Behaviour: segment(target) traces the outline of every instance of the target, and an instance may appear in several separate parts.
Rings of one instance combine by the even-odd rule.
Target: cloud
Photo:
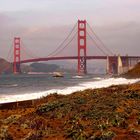
[[[1,56],[5,58],[6,57],[8,53],[9,47],[11,47],[13,42],[13,37],[17,35],[21,37],[22,41],[22,47],[23,47],[31,52],[36,55],[40,57],[44,57],[54,50],[55,50],[68,34],[72,28],[72,25],[63,26],[47,27],[38,27],[34,26],[30,27],[16,27],[16,26],[6,29],[7,24],[6,26],[5,24],[5,30],[0,29],[2,32],[0,33],[2,37],[1,36],[0,43],[0,50]],[[108,48],[117,54],[121,54],[123,55],[128,54],[135,55],[139,55],[140,50],[139,46],[140,42],[139,38],[140,34],[140,28],[139,23],[133,22],[122,22],[114,24],[113,24],[102,26],[104,25],[96,26],[92,27],[100,38]],[[75,37],[74,43],[70,44],[70,45],[67,50],[65,50],[60,54],[64,55],[69,54],[70,56],[72,55],[76,55],[77,53],[77,42]],[[88,55],[90,54],[95,55],[99,54],[103,55],[95,46],[91,40],[89,41],[88,39]],[[31,56],[25,56],[29,58]]]
[[[140,14],[139,16],[140,9],[138,8],[140,5],[140,0],[113,0],[115,1],[109,0],[105,0],[104,2],[100,0],[93,2],[92,0],[84,1],[77,0],[75,1],[69,1],[69,6],[62,7],[62,1],[59,5],[57,0],[53,0],[55,1],[49,3],[55,3],[55,5],[49,4],[50,8],[42,9],[31,9],[33,8],[27,10],[23,8],[23,9],[19,11],[9,12],[4,12],[0,13],[0,20],[1,24],[0,29],[0,55],[5,58],[8,53],[9,47],[12,45],[13,37],[20,36],[26,48],[30,49],[34,53],[40,56],[46,56],[50,52],[54,50],[64,39],[70,31],[72,27],[77,21],[79,19],[87,19],[87,20],[91,26],[94,25],[95,29],[93,28],[97,33],[106,46],[116,53],[116,54],[120,53],[124,55],[126,53],[134,55],[139,55],[140,50],[139,46],[140,42],[139,40],[140,32]],[[73,53],[77,53],[75,49],[77,46],[77,41],[71,45],[73,48],[68,48],[69,54]],[[95,53],[98,52],[95,47],[90,49]],[[90,46],[92,46],[92,42],[88,42],[91,44]],[[67,54],[64,50],[64,55]],[[74,7],[71,6],[74,5]]]
[[[140,33],[140,22],[119,22],[121,23],[111,24],[107,26],[95,26],[96,30],[100,37],[103,41],[111,50],[117,54],[121,54],[123,55],[127,54],[134,55],[139,55],[140,49],[139,45],[140,43],[139,37]]]
[[[6,25],[4,24],[9,25],[12,23],[13,19],[13,18],[3,13],[0,13],[0,20],[1,26],[5,27],[3,26]]]

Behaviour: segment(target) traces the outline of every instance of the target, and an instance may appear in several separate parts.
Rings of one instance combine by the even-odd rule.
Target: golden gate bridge
[[[87,60],[98,59],[102,60],[106,60],[107,64],[106,71],[107,69],[107,73],[112,74],[119,74],[127,71],[135,64],[140,60],[140,56],[117,56],[113,54],[111,50],[107,48],[94,31],[91,27],[87,22],[86,20],[78,20],[78,21],[74,26],[68,35],[60,45],[53,51],[49,53],[47,57],[42,57],[25,59],[21,60],[21,47],[22,49],[21,42],[21,38],[19,37],[15,37],[14,40],[14,46],[13,44],[14,51],[13,56],[14,54],[14,58],[12,62],[13,66],[13,72],[14,74],[21,73],[21,64],[26,63],[43,61],[62,60],[77,60],[77,70],[78,74],[86,74],[87,72]],[[73,41],[75,36],[77,36],[77,47],[74,49],[77,49],[77,55],[73,56],[55,56],[63,50],[68,47],[69,44]],[[87,37],[89,37],[93,43],[104,55],[96,56],[87,54]],[[74,34],[73,35],[68,43],[65,44],[65,42],[69,39],[72,34]],[[92,34],[92,35],[87,31],[87,27],[89,29]],[[73,31],[76,29],[76,32]]]

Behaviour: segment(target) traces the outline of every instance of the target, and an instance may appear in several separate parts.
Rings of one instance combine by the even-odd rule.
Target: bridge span
[[[66,57],[68,56],[65,56],[61,57],[54,57],[40,58],[29,59],[25,60],[21,60],[20,62],[21,64],[24,63],[38,62],[43,61],[58,60],[77,60],[78,58],[78,56],[72,56]],[[112,58],[110,59],[117,58],[119,57],[117,56],[86,56],[85,59],[88,60],[93,60],[91,59],[100,60],[107,60],[107,58]],[[127,59],[125,58],[132,59],[138,59],[139,61],[140,57],[140,56],[121,56],[122,59]]]
[[[94,32],[87,22],[85,21],[87,20],[78,20],[77,24],[74,27],[70,33],[66,38],[60,45],[57,49],[50,53],[47,57],[43,58],[41,58],[25,59],[21,60],[21,42],[20,37],[15,37],[14,40],[14,52],[13,69],[13,73],[15,73],[16,74],[21,72],[20,65],[24,63],[29,63],[33,62],[59,60],[77,60],[77,70],[78,74],[86,74],[87,72],[87,60],[93,60],[91,59],[102,60],[106,60],[107,64],[107,66],[106,68],[108,73],[113,73],[117,74],[122,73],[128,70],[133,66],[135,60],[136,64],[140,59],[140,56],[117,56],[113,54],[111,50],[108,49]],[[67,56],[67,54],[64,56],[57,57],[55,54],[59,54],[57,53],[60,52],[69,45],[69,44],[73,39],[75,36],[76,35],[77,35],[77,47],[74,49],[77,49],[77,56]],[[87,34],[88,36],[94,44],[93,46],[96,46],[101,52],[102,50],[103,55],[99,56],[98,55],[94,56],[89,56],[87,53]],[[100,47],[98,43],[94,40],[95,38],[99,40],[96,40],[101,43],[104,48],[108,53],[108,54]],[[74,33],[74,37],[70,38],[70,41],[64,46],[63,46],[65,42],[72,34],[73,33]],[[93,34],[94,36],[94,38],[90,35],[87,29],[87,26]],[[77,25],[77,27],[76,34],[75,34],[74,30]]]
[[[132,67],[134,66],[133,61],[135,61],[135,65],[140,59],[140,56],[87,56],[85,57],[84,58],[84,59],[89,60],[106,60],[107,65],[106,69],[108,74],[109,73],[116,74],[122,73],[127,71]],[[78,60],[78,56],[72,56],[66,57],[68,56],[64,56],[62,57],[53,57],[39,58],[29,59],[20,61],[21,64],[28,63],[36,62],[45,61],[66,60]],[[83,57],[79,58],[82,59],[82,58]]]

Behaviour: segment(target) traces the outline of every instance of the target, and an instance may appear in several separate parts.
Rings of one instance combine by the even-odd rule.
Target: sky
[[[140,55],[140,38],[139,40],[140,32],[140,0],[1,0],[0,5],[0,57],[10,59],[10,51],[13,46],[13,38],[17,36],[21,37],[22,43],[21,47],[25,49],[28,53],[31,52],[35,56],[40,57],[44,57],[48,55],[52,51],[56,49],[59,45],[66,37],[76,23],[78,19],[87,21],[105,45],[107,47],[115,54],[128,55]],[[63,55],[76,53],[77,49],[76,38],[74,43],[72,43]],[[89,46],[88,52],[93,51],[93,54],[98,55],[97,48],[94,48],[94,44],[89,40]],[[28,57],[31,55],[23,57]],[[91,36],[94,38],[94,35]]]

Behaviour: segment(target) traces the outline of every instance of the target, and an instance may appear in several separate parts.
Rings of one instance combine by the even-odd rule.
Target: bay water
[[[113,85],[124,84],[130,84],[139,81],[139,79],[134,79],[116,78],[112,78],[108,76],[104,75],[98,75],[90,74],[82,76],[77,76],[79,75],[66,73],[65,72],[64,77],[60,78],[56,78],[51,75],[53,74],[31,74],[11,75],[1,75],[0,78],[0,103],[12,102],[16,101],[20,101],[40,98],[49,94],[57,93],[60,94],[69,94],[78,91],[84,90],[88,88],[93,88],[91,89],[106,87]]]

